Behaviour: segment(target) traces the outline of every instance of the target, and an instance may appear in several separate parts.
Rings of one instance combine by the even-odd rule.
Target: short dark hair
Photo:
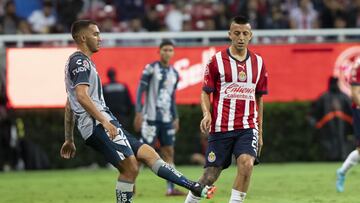
[[[249,23],[249,19],[247,17],[240,15],[239,16],[235,16],[231,21],[231,23],[242,24],[247,24]]]
[[[10,1],[6,1],[4,8],[7,9],[8,9],[8,7],[12,5],[15,6],[15,4],[13,0],[8,0]]]
[[[169,45],[174,47],[175,46],[173,42],[170,40],[164,40],[160,43],[159,47],[160,49],[165,46]]]
[[[76,42],[77,40],[77,36],[81,30],[82,30],[89,27],[89,25],[96,25],[98,24],[94,21],[90,20],[78,20],[74,22],[73,22],[71,26],[71,31],[72,37]]]
[[[50,0],[44,0],[43,3],[43,7],[53,7],[53,2]]]

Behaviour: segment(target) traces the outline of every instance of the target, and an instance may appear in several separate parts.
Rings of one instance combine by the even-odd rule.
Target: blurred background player
[[[109,83],[105,84],[103,88],[103,92],[105,101],[110,110],[117,119],[124,127],[125,129],[129,130],[131,126],[132,115],[134,107],[132,103],[131,98],[128,87],[126,84],[121,83],[116,80],[116,69],[112,67],[110,68],[109,68],[107,72],[107,76],[109,80]]]
[[[338,84],[338,78],[334,77],[329,77],[328,84],[328,90],[321,95],[318,99],[312,102],[311,109],[310,124],[316,128],[316,140],[320,147],[320,153],[323,160],[330,161],[335,161],[344,160],[347,156],[349,152],[350,146],[353,147],[353,140],[348,140],[348,135],[352,134],[352,114],[351,101],[350,97],[341,91]]]
[[[336,173],[337,175],[336,188],[338,192],[343,192],[344,190],[344,186],[345,176],[349,169],[353,167],[355,165],[360,161],[360,58],[357,58],[357,59],[353,68],[352,69],[350,81],[351,87],[351,92],[353,103],[353,124],[354,134],[356,138],[356,149],[350,153],[344,162],[342,166],[338,169]]]
[[[200,125],[201,130],[204,134],[209,132],[208,145],[205,157],[206,157],[205,169],[200,179],[200,183],[211,185],[216,181],[222,170],[228,168],[231,163],[232,155],[236,157],[237,170],[237,174],[234,182],[229,203],[240,203],[244,202],[249,185],[254,163],[256,158],[260,154],[263,143],[262,136],[262,129],[263,107],[262,95],[267,93],[267,72],[262,57],[250,51],[247,47],[252,37],[252,33],[250,24],[247,18],[240,16],[233,18],[228,34],[231,41],[230,48],[217,53],[210,60],[204,72],[203,90],[201,94],[201,105],[203,116]],[[196,203],[200,201],[199,197],[189,192],[184,203]],[[212,93],[213,99],[209,100]]]
[[[164,40],[159,47],[160,60],[147,65],[146,66],[142,74],[136,97],[136,113],[134,123],[135,130],[139,132],[141,128],[142,141],[153,146],[158,139],[160,146],[160,153],[164,161],[168,163],[174,167],[174,150],[175,134],[179,128],[179,122],[175,100],[175,93],[179,79],[179,73],[170,65],[170,61],[174,54],[174,44],[168,40]],[[166,195],[171,196],[184,195],[186,194],[174,188],[174,184],[168,181]],[[144,107],[142,107],[142,97],[144,93],[146,95]]]
[[[65,68],[65,80],[68,99],[65,108],[65,141],[60,150],[60,155],[64,158],[68,159],[75,156],[76,149],[73,135],[74,121],[76,118],[77,127],[86,143],[104,156],[106,160],[119,170],[119,175],[116,187],[116,198],[118,203],[128,203],[132,202],[133,190],[135,179],[138,173],[138,164],[136,158],[140,161],[144,162],[158,176],[173,182],[190,190],[203,197],[210,198],[215,188],[202,185],[196,182],[190,181],[179,172],[161,159],[154,149],[148,145],[141,143],[125,130],[124,130],[105,104],[103,97],[100,79],[96,71],[95,64],[91,61],[90,57],[99,50],[101,41],[99,30],[95,22],[87,20],[75,21],[72,27],[72,35],[77,45],[78,50],[70,56]]]

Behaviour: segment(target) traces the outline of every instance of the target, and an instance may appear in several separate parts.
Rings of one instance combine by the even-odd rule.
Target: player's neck
[[[240,50],[235,49],[232,45],[229,49],[229,51],[231,55],[231,56],[240,61],[244,61],[246,59],[247,55],[247,48],[244,49],[239,51]]]
[[[94,52],[91,52],[88,48],[80,46],[77,48],[79,49],[77,50],[81,52],[85,55],[90,59],[93,53]]]
[[[169,62],[168,62],[161,60],[160,61],[160,65],[161,63],[162,67],[167,67],[165,68],[169,67]]]

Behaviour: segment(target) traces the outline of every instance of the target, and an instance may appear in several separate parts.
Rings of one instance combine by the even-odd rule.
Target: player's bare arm
[[[210,108],[211,108],[210,94],[204,91],[202,91],[201,96],[201,106],[203,114],[203,118],[201,121],[200,126],[201,132],[206,134],[209,132],[211,124],[211,120],[212,121]]]
[[[174,125],[175,132],[178,132],[179,128],[180,130],[179,118],[175,118],[173,122],[173,127]]]
[[[146,85],[142,82],[141,81],[137,91],[136,98],[136,112],[134,120],[134,129],[137,133],[138,132],[141,130],[142,122],[143,124],[142,106],[141,101],[142,103],[142,98],[145,91],[146,93]]]
[[[141,112],[136,112],[135,118],[134,121],[134,128],[136,132],[139,132],[140,131],[143,120],[143,117]]]
[[[75,121],[74,120],[74,116],[70,106],[69,100],[67,99],[65,107],[64,125],[65,131],[65,141],[74,141],[74,137],[73,134]]]
[[[360,85],[352,85],[351,87],[352,99],[357,106],[360,106]]]
[[[88,94],[88,85],[77,85],[75,89],[77,99],[83,108],[93,117],[102,124],[104,128],[108,131],[110,138],[113,139],[117,136],[117,128],[106,119],[96,107],[94,103],[92,101]]]
[[[261,154],[261,150],[263,145],[263,138],[262,134],[263,130],[262,126],[263,120],[263,102],[262,95],[256,95],[256,101],[258,108],[258,109],[259,126],[259,130],[258,147],[258,156],[262,155]]]
[[[69,101],[67,99],[65,107],[64,123],[65,133],[65,141],[61,148],[60,152],[60,156],[63,158],[67,159],[72,158],[75,156],[76,151],[76,147],[75,147],[73,134],[74,128],[74,120],[73,113],[71,109]]]

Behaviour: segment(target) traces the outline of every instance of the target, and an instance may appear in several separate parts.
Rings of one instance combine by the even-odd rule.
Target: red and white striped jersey
[[[256,104],[255,97],[256,94],[267,94],[267,72],[262,57],[253,53],[248,50],[248,54],[245,60],[241,62],[230,55],[229,49],[216,53],[210,60],[204,72],[203,91],[209,93],[213,93],[212,110],[212,122],[210,132],[225,132],[240,129],[244,129],[253,128],[258,129],[258,108]]]

